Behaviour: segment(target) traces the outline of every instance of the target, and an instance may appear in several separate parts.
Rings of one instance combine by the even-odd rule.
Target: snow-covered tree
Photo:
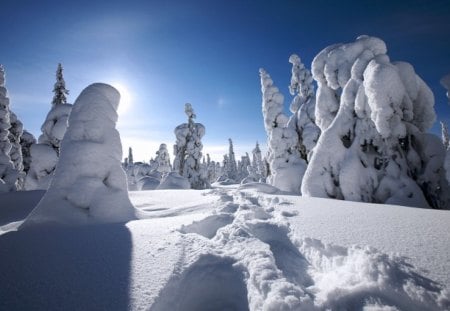
[[[55,82],[53,91],[54,95],[52,102],[53,107],[54,106],[62,104],[67,104],[67,100],[66,95],[70,94],[69,93],[65,86],[65,81],[63,75],[63,68],[61,64],[62,63],[59,63],[57,68],[56,75],[56,82]]]
[[[251,162],[248,153],[245,154],[247,155],[241,156],[241,161],[238,161],[238,177],[236,181],[240,183],[242,180],[248,176],[249,172],[247,168],[249,166],[251,166]]]
[[[265,181],[266,175],[266,169],[265,164],[262,158],[262,153],[260,149],[259,144],[257,141],[255,147],[252,151],[252,164],[255,174],[260,178],[257,180]]]
[[[23,169],[25,173],[28,173],[31,163],[31,146],[37,143],[36,139],[33,134],[32,134],[26,130],[23,130],[23,133],[21,137],[20,142],[23,160]]]
[[[158,167],[157,166],[157,171],[161,173],[167,173],[171,171],[172,170],[170,161],[170,157],[169,153],[167,149],[167,145],[163,143],[163,144],[160,145],[159,149],[156,153],[157,155],[155,159],[156,162]]]
[[[24,171],[22,148],[20,143],[23,132],[23,124],[11,110],[10,115],[11,127],[9,130],[9,137],[12,147],[10,153],[10,158],[14,165],[14,167],[17,171],[19,175],[17,185],[17,189],[19,190],[23,189],[26,175]]]
[[[445,149],[448,150],[450,146],[450,140],[449,136],[448,127],[445,123],[441,121],[440,123],[441,127],[441,134],[442,142],[443,144]]]
[[[234,149],[232,140],[233,139],[229,138],[229,148],[227,165],[225,168],[228,178],[238,182],[238,172],[237,165],[235,157]]]
[[[201,140],[205,133],[205,127],[200,123],[195,123],[194,120],[196,116],[192,107],[188,102],[185,106],[185,112],[188,117],[188,123],[183,123],[175,128],[176,143],[174,146],[174,153],[175,157],[174,162],[174,170],[182,176],[188,179],[192,188],[195,189],[203,189],[209,187],[209,183],[202,177],[201,166],[202,150],[203,146]]]
[[[424,132],[431,127],[435,119],[433,94],[420,77],[416,75],[412,66],[404,62],[391,63],[386,53],[386,45],[381,39],[361,35],[354,43],[331,45],[319,53],[314,59],[312,67],[314,77],[318,84],[316,107],[316,121],[322,132],[307,169],[302,186],[302,194],[312,196],[334,198],[357,201],[386,203],[441,208],[447,204],[444,192],[448,192],[448,186],[443,180],[442,164],[444,147],[436,136]]]
[[[298,148],[298,135],[294,128],[288,126],[289,119],[283,112],[283,107],[284,97],[279,90],[274,84],[270,76],[264,69],[260,69],[261,86],[262,96],[262,108],[264,119],[264,123],[268,139],[268,159],[271,174],[267,179],[268,183],[284,191],[296,193],[300,193],[300,189],[304,172],[306,168],[306,163],[300,156]]]
[[[9,99],[7,95],[7,90],[5,86],[5,72],[3,66],[0,64],[0,192],[8,192],[17,190],[20,175],[14,164],[11,160],[10,154],[13,147],[13,145],[10,140],[11,116],[9,105]]]
[[[62,142],[61,154],[55,174],[49,188],[42,199],[25,221],[22,227],[28,227],[42,223],[55,223],[72,226],[97,223],[104,223],[125,222],[135,218],[135,210],[128,197],[125,173],[121,167],[122,151],[120,136],[115,127],[118,117],[117,110],[119,103],[120,95],[118,91],[106,84],[97,83],[89,86],[83,90],[75,102],[69,121],[69,126]]]
[[[128,163],[129,165],[133,165],[134,164],[133,151],[131,147],[129,147],[128,154]]]
[[[72,108],[72,104],[67,104],[65,96],[68,92],[65,88],[65,83],[62,77],[62,70],[59,65],[56,76],[57,80],[55,84],[55,96],[52,102],[52,107],[47,115],[46,119],[41,128],[42,133],[38,139],[38,144],[32,145],[31,150],[31,163],[25,183],[25,189],[30,190],[42,189],[46,190],[52,177],[58,161],[60,150],[60,145],[66,131],[68,121]]]
[[[290,105],[290,109],[293,114],[289,121],[289,126],[295,129],[298,135],[298,143],[297,147],[300,153],[300,155],[307,163],[311,155],[311,151],[315,146],[320,135],[320,129],[315,123],[315,96],[312,76],[309,70],[306,69],[299,56],[295,54],[290,56],[289,61],[292,65],[292,69],[291,82],[289,88],[291,95],[295,95],[295,96]]]

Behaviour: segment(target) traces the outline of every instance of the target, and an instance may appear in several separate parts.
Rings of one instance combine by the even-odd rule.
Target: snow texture
[[[386,53],[386,47],[383,41],[375,37],[359,36],[355,42],[330,46],[318,54],[313,61],[313,74],[318,84],[316,108],[316,121],[322,131],[305,175],[302,186],[302,193],[309,196],[357,201],[385,203],[422,207],[447,208],[449,203],[445,197],[449,186],[442,179],[442,171],[436,170],[443,161],[443,150],[439,150],[439,143],[424,132],[430,128],[435,119],[434,98],[429,88],[416,74],[412,66],[406,63],[391,63]]]
[[[165,190],[131,193],[131,199],[145,219],[124,224],[91,225],[74,228],[60,228],[44,227],[5,233],[0,236],[0,274],[4,282],[0,289],[0,309],[41,310],[117,309],[132,310],[302,310],[446,310],[450,308],[448,246],[450,217],[446,211],[442,211],[309,198],[279,194],[275,188],[267,184],[245,184],[237,190],[231,187],[203,191]],[[19,212],[37,200],[34,192],[1,194],[0,200],[10,208],[0,210],[0,229],[12,228],[13,224],[2,226],[5,220],[16,222],[20,220]]]
[[[304,173],[306,169],[306,162],[301,157],[297,147],[298,143],[298,136],[296,131],[292,127],[288,126],[288,118],[283,112],[283,105],[284,97],[275,86],[270,76],[264,69],[260,69],[261,86],[262,96],[262,108],[265,127],[268,138],[268,158],[271,174],[268,178],[268,183],[284,191],[295,193],[299,194]]]
[[[5,86],[5,72],[3,66],[0,64],[0,192],[8,192],[17,190],[20,176],[19,172],[12,161],[10,155],[13,145],[10,140],[11,116],[9,105],[9,99],[7,95],[7,90]]]
[[[69,126],[61,146],[61,154],[55,174],[45,195],[24,223],[22,227],[31,227],[35,225],[46,223],[54,223],[73,226],[86,224],[124,222],[135,218],[135,211],[128,197],[125,173],[121,168],[122,150],[119,134],[115,128],[118,117],[117,112],[120,96],[117,90],[106,84],[97,83],[89,86],[83,90],[75,102],[69,121]]]

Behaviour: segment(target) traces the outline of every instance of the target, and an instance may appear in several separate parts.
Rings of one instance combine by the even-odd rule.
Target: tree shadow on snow
[[[130,231],[122,224],[107,224],[72,228],[40,227],[6,234],[0,237],[0,310],[126,310],[129,306],[129,284],[132,241]]]

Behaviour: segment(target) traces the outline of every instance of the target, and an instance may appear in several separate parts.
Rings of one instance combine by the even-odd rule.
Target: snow
[[[448,247],[450,218],[448,211],[417,209],[401,206],[370,204],[286,195],[268,184],[252,183],[238,187],[221,187],[210,190],[159,190],[130,192],[131,201],[140,212],[140,219],[123,224],[99,224],[75,227],[60,227],[42,226],[0,235],[0,278],[7,281],[0,283],[0,309],[67,310],[86,309],[163,310],[322,310],[447,310],[450,306],[450,294],[445,288],[450,286],[450,251]],[[14,192],[0,195],[0,228],[7,232],[9,223],[20,222],[43,192]]]
[[[118,117],[117,112],[120,96],[117,90],[106,84],[97,83],[89,86],[82,91],[74,105],[69,120],[69,126],[61,144],[61,152],[59,161],[49,188],[43,198],[22,226],[28,227],[38,224],[49,222],[68,225],[89,224],[107,222],[123,222],[134,218],[134,208],[129,200],[125,173],[121,167],[122,149],[119,133],[115,128]]]
[[[157,189],[190,189],[191,185],[188,179],[180,175],[176,172],[170,172],[163,175],[160,183]]]

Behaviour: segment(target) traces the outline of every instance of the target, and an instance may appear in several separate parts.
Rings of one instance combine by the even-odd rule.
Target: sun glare
[[[131,94],[128,89],[124,84],[120,83],[112,83],[112,86],[118,90],[120,94],[120,101],[118,109],[118,113],[119,115],[124,113],[130,108],[131,104],[132,98]]]

